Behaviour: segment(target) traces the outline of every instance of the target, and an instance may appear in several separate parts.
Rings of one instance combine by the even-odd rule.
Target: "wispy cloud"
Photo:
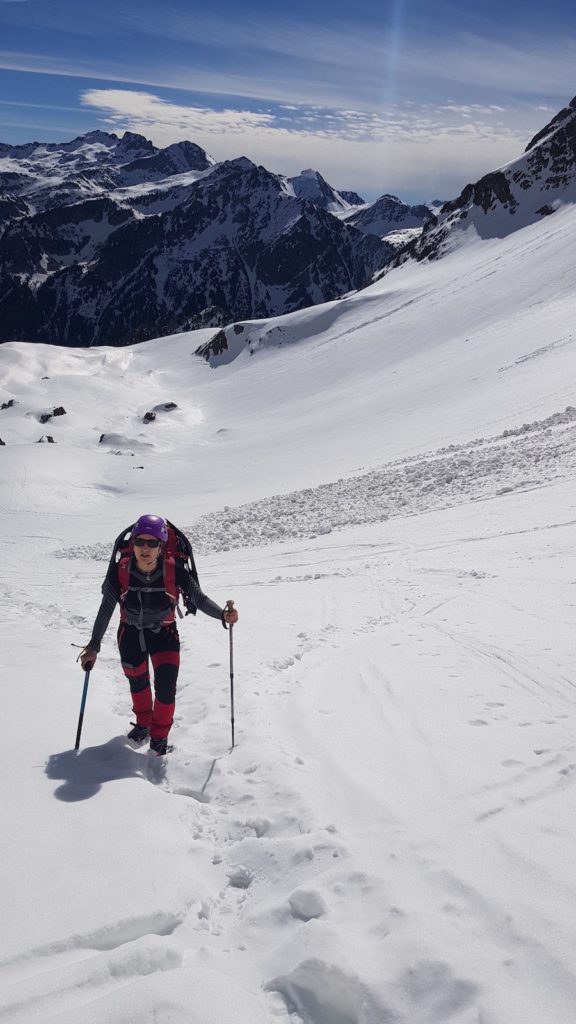
[[[390,32],[360,30],[349,25],[318,27],[296,23],[268,25],[198,18],[191,33],[189,20],[156,19],[149,25],[159,43],[139,59],[128,54],[121,61],[104,58],[59,57],[52,54],[0,52],[0,68],[176,90],[205,95],[289,104],[310,102],[328,106],[357,105],[377,113],[390,97],[390,63],[393,43]],[[418,103],[426,98],[446,103],[456,100],[461,106],[475,102],[502,105],[508,100],[546,102],[558,97],[558,105],[570,98],[576,54],[576,40],[544,35],[540,38],[519,34],[512,45],[464,32],[449,39],[416,36],[396,42],[402,49],[396,54],[394,95]],[[135,33],[149,30],[143,14],[143,22],[135,27]],[[161,41],[168,38],[176,44],[173,52]],[[187,53],[187,35],[194,38]]]

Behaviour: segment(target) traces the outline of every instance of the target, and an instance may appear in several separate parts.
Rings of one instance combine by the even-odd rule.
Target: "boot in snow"
[[[164,755],[172,751],[173,747],[168,744],[167,738],[160,738],[158,739],[150,738],[150,751],[158,756]]]

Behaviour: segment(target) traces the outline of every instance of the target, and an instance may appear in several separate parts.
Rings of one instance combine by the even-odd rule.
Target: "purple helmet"
[[[131,535],[132,538],[142,534],[149,534],[164,543],[168,540],[168,529],[166,520],[161,517],[153,515],[142,515],[137,521],[132,528]]]

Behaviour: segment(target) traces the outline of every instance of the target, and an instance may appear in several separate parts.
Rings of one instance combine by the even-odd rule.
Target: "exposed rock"
[[[571,119],[576,109],[576,97],[574,97],[566,107],[556,114],[552,121],[533,137],[527,146],[525,152],[527,152],[532,149],[540,142],[547,138],[553,132],[559,127],[563,126],[563,124]]]
[[[0,438],[0,446],[5,446],[5,442]]]
[[[4,410],[13,407],[15,403],[15,399],[12,398],[6,402],[2,403],[0,406],[0,410]]]
[[[228,349],[228,342],[224,331],[220,331],[208,342],[198,348],[195,354],[203,357],[207,359],[211,356],[218,356]]]
[[[540,216],[547,216],[551,215],[556,212],[556,208],[550,204],[546,204],[540,208],[537,212]]]
[[[54,408],[53,413],[54,416],[61,416],[66,414],[66,410],[61,406],[59,407]]]
[[[357,193],[355,191],[341,190],[340,188],[339,192],[340,196],[348,202],[352,206],[364,205],[366,201]]]
[[[42,435],[39,439],[37,443],[56,443],[53,436],[49,435]]]
[[[153,422],[156,418],[156,413],[152,411],[147,411],[149,412],[146,412],[143,418],[143,423],[148,423]]]
[[[48,412],[40,414],[39,413],[38,420],[41,424],[44,424],[48,422],[52,419],[53,414],[51,413],[46,413]]]

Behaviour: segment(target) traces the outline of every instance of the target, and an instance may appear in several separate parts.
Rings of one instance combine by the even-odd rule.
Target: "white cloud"
[[[171,133],[178,132],[182,138],[182,133],[220,135],[227,134],[253,134],[270,127],[275,117],[270,113],[227,109],[220,111],[205,107],[187,106],[171,103],[149,93],[125,90],[109,89],[105,90],[88,90],[81,95],[81,101],[85,105],[108,111],[112,121],[117,124],[128,117],[133,124],[137,123],[142,133],[163,128]]]

